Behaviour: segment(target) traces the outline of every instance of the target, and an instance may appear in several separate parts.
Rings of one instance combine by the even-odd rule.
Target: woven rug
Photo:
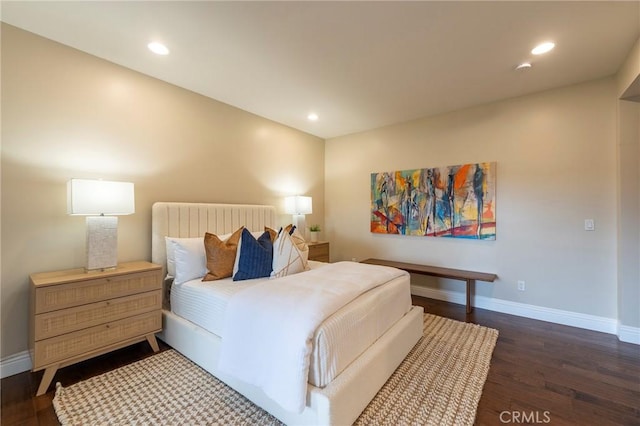
[[[175,351],[168,350],[158,354],[65,388],[58,384],[53,403],[58,419],[64,425],[281,425],[278,420]],[[424,318],[424,335],[356,421],[356,425],[472,425],[489,368],[490,360],[498,335],[497,330],[426,314]]]

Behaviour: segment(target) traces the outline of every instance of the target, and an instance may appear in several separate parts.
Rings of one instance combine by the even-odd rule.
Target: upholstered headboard
[[[258,205],[220,204],[168,202],[156,202],[152,207],[152,262],[163,266],[163,276],[166,275],[166,248],[165,237],[204,237],[205,232],[220,234],[231,233],[243,225],[251,231],[263,231],[265,226],[276,228],[276,214],[274,206]]]

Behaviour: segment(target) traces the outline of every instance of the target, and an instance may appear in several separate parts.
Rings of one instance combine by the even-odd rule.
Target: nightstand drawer
[[[155,310],[161,309],[162,299],[162,289],[104,301],[36,315],[35,320],[35,340],[37,341],[82,329]]]
[[[104,300],[153,290],[161,289],[162,280],[158,278],[161,272],[157,270],[92,279],[81,282],[73,282],[65,284],[39,287],[35,290],[35,313],[37,314]]]
[[[318,242],[316,243],[308,243],[309,251],[309,260],[324,262],[330,262],[330,248],[328,242]]]
[[[160,310],[104,324],[48,339],[35,342],[34,370],[40,369],[48,365],[88,353],[128,339],[137,337],[156,332],[161,330],[162,322]]]

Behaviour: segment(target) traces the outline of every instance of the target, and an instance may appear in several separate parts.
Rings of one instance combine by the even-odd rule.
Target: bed
[[[201,313],[219,310],[223,312],[227,303],[239,288],[258,284],[260,279],[240,284],[218,281],[207,284],[195,280],[186,282],[169,292],[166,284],[163,318],[163,330],[158,337],[259,406],[287,424],[328,424],[343,425],[352,424],[422,335],[422,308],[405,305],[408,294],[408,276],[402,276],[363,294],[325,320],[315,334],[306,389],[306,403],[302,412],[287,410],[273,400],[259,387],[249,384],[221,371],[219,365],[223,336],[220,317],[203,315]],[[260,231],[267,227],[277,229],[276,211],[273,206],[158,202],[152,207],[152,261],[163,266],[166,275],[167,261],[165,237],[202,237],[204,233],[227,234],[243,226],[252,231]],[[308,262],[316,275],[333,266],[316,262]],[[362,332],[365,317],[376,318],[366,332]],[[356,324],[357,333],[347,327],[341,324]],[[391,301],[381,306],[380,300]]]

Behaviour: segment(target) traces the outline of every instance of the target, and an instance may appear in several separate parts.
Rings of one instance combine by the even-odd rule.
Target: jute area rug
[[[167,350],[156,355],[65,388],[58,384],[53,404],[59,420],[64,425],[281,425],[278,420],[175,351]],[[487,375],[498,332],[494,329],[424,314],[424,335],[356,421],[356,425],[472,425]]]

